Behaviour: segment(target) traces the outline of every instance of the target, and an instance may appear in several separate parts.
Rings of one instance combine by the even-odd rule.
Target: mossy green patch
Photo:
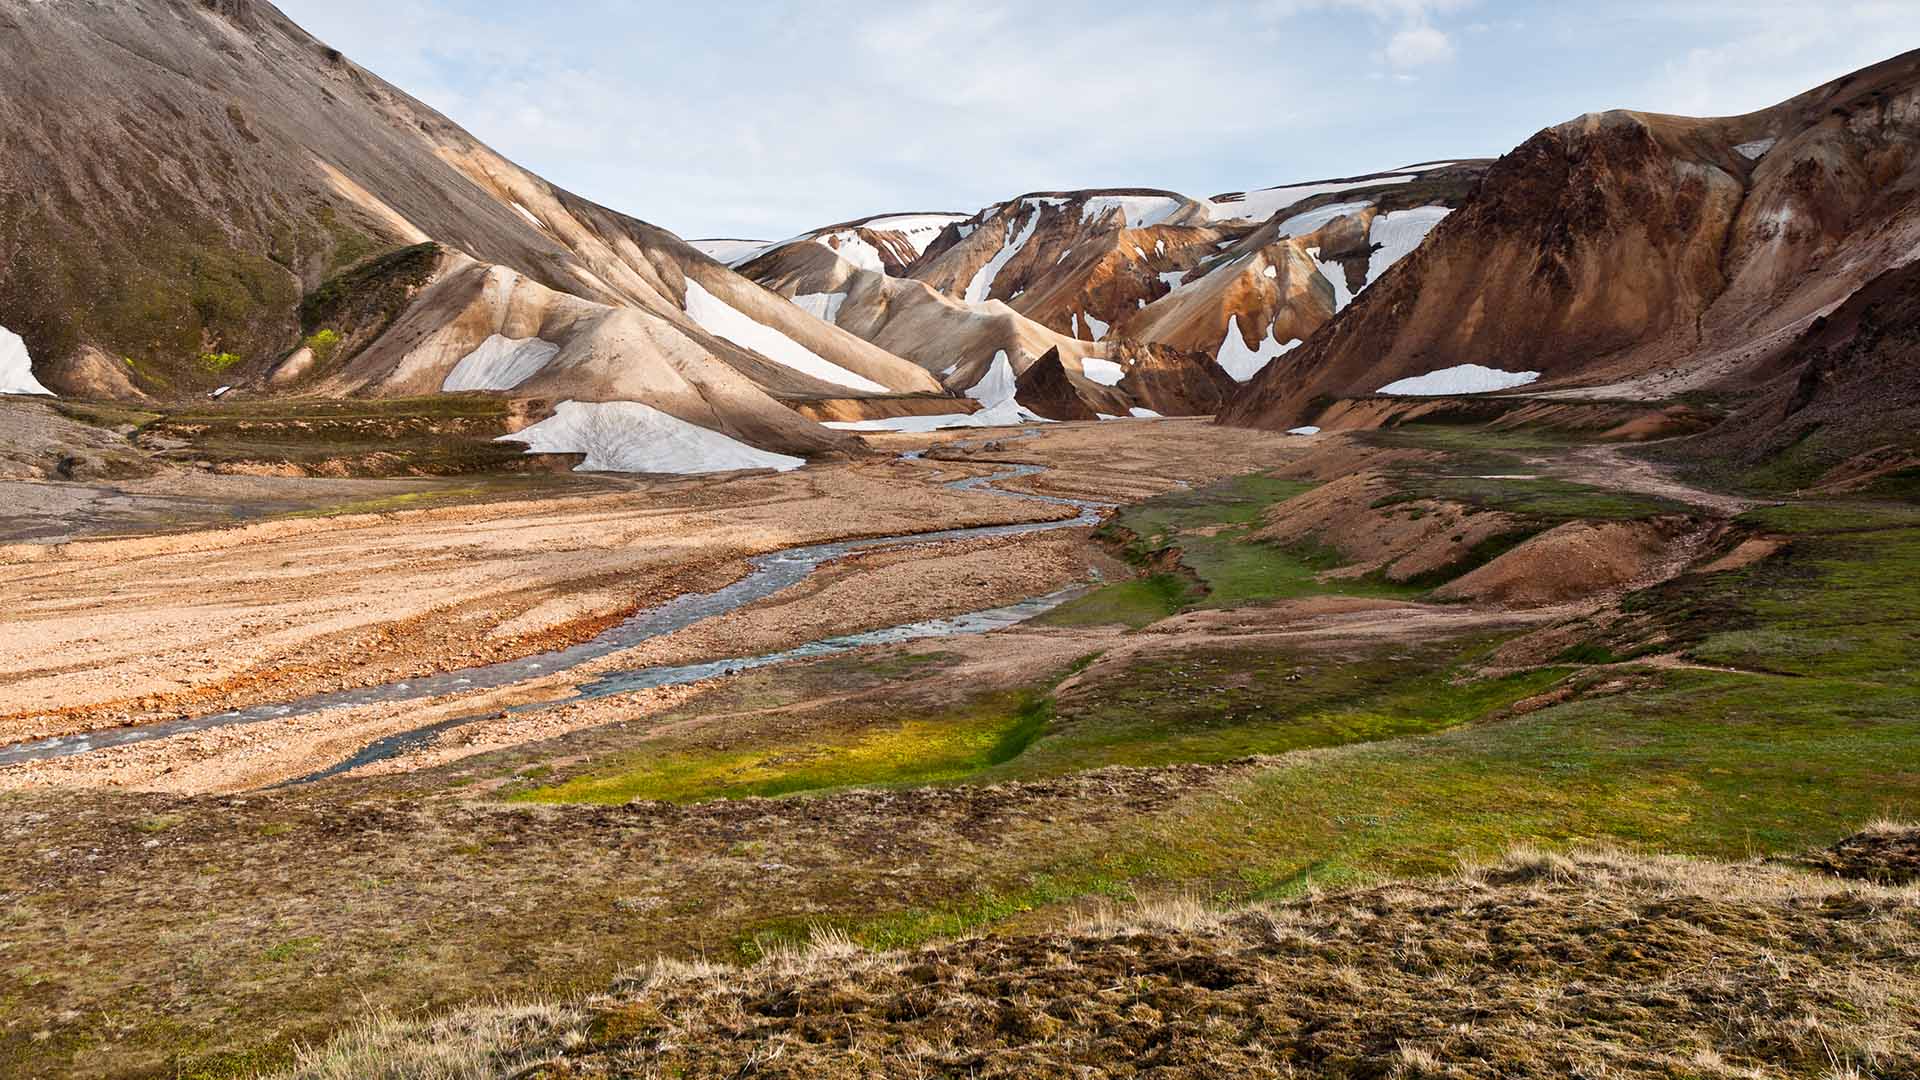
[[[512,801],[570,803],[623,803],[634,800],[688,802],[718,798],[769,797],[856,786],[915,784],[964,777],[1017,757],[1043,730],[1052,714],[1052,702],[1044,693],[1028,690],[992,694],[948,714],[908,718],[841,736],[745,747],[651,749],[603,764],[587,774],[558,784],[515,793]]]

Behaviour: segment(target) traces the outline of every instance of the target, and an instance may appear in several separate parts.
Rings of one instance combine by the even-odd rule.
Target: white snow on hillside
[[[1182,288],[1182,281],[1190,271],[1184,270],[1176,270],[1161,273],[1158,275],[1161,281],[1169,287],[1170,291]]]
[[[838,313],[849,295],[845,291],[831,293],[817,293],[797,295],[791,298],[793,303],[814,316],[830,323],[837,323]]]
[[[1014,398],[1017,388],[1017,379],[1005,350],[1000,350],[979,382],[965,392],[966,396],[991,406]]]
[[[1316,426],[1303,426],[1287,430],[1287,434],[1298,436],[1310,436],[1319,434],[1322,430]]]
[[[1124,379],[1126,372],[1122,366],[1109,360],[1089,357],[1082,360],[1082,372],[1089,380],[1105,386],[1115,386]]]
[[[786,471],[804,466],[804,459],[764,451],[640,403],[627,401],[590,403],[561,401],[553,417],[496,441],[526,442],[529,453],[576,453],[586,455],[576,471],[686,474],[767,468]]]
[[[1376,217],[1371,225],[1369,239],[1376,248],[1371,256],[1367,272],[1367,284],[1371,285],[1398,261],[1412,253],[1451,210],[1443,206],[1426,206],[1383,214]]]
[[[525,219],[536,228],[546,231],[547,227],[543,221],[529,209],[517,201],[513,201],[512,206]]]
[[[33,375],[29,353],[22,338],[5,327],[0,325],[0,393],[11,394],[53,395]]]
[[[1271,336],[1264,338],[1257,350],[1247,348],[1236,316],[1230,320],[1222,344],[1216,351],[1216,362],[1237,382],[1245,383],[1274,360],[1302,344],[1299,338],[1283,344]]]
[[[1408,396],[1437,396],[1486,393],[1523,386],[1540,379],[1541,372],[1511,372],[1467,363],[1390,383],[1376,391],[1381,394]]]
[[[1398,174],[1370,179],[1342,181],[1331,181],[1251,191],[1238,200],[1209,200],[1206,204],[1210,218],[1215,221],[1264,221],[1276,213],[1310,198],[1322,195],[1409,182],[1417,178],[1415,174]]]
[[[1181,200],[1166,196],[1109,195],[1089,197],[1083,205],[1082,223],[1089,224],[1097,223],[1117,209],[1123,214],[1125,228],[1142,228],[1162,224],[1177,214],[1184,207]]]
[[[559,346],[537,338],[513,339],[495,333],[459,361],[443,382],[442,391],[501,391],[514,389],[539,372],[561,351]]]
[[[735,265],[749,261],[770,246],[770,242],[759,240],[717,238],[713,239],[688,240],[688,244],[709,257],[724,264]]]
[[[1096,342],[1101,341],[1109,330],[1110,324],[1102,321],[1088,312],[1081,312],[1080,317],[1089,335],[1087,339]]]
[[[1750,160],[1757,160],[1766,155],[1778,142],[1777,138],[1771,137],[1737,145],[1734,149]]]
[[[981,402],[985,407],[971,415],[958,413],[880,418],[856,421],[831,421],[822,425],[835,430],[877,432],[881,431],[921,433],[954,428],[1000,427],[1052,422],[1018,404],[1015,398],[1017,379],[1005,350],[997,352],[985,375],[965,395]]]
[[[1308,235],[1338,218],[1360,212],[1373,205],[1367,201],[1331,203],[1330,204],[1289,217],[1280,224],[1277,236],[1282,238]]]
[[[989,298],[995,277],[1025,246],[1034,234],[1042,213],[1038,207],[1024,207],[1026,214],[1024,227],[1016,238],[1014,232],[1020,221],[1019,217],[1009,217],[1005,226],[1005,242],[993,258],[976,273],[964,292],[964,299],[970,303],[984,302]]]
[[[1336,261],[1321,261],[1319,248],[1308,248],[1307,252],[1319,271],[1332,285],[1335,297],[1334,309],[1336,313],[1344,309],[1352,303],[1354,293],[1348,283],[1344,265]]]
[[[887,387],[850,371],[819,356],[779,331],[758,322],[712,295],[690,276],[686,281],[686,310],[688,315],[707,332],[804,374],[856,390],[872,392],[887,392]]]
[[[1164,417],[1160,414],[1150,409],[1135,406],[1129,409],[1129,412],[1132,417],[1140,419],[1157,419]]]

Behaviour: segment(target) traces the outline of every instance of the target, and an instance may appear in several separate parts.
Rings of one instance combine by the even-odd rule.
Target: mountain
[[[1175,416],[1214,413],[1264,364],[1310,335],[1416,245],[1479,182],[1485,162],[1434,162],[1399,171],[1198,199],[1148,188],[1029,193],[969,215],[893,214],[826,228],[734,257],[736,270],[828,321],[938,374],[954,392],[973,393],[1003,356],[1016,378],[1012,391],[1022,406],[1046,417],[1125,415],[1134,408]],[[1018,386],[1033,365],[1051,352],[1057,365]],[[716,252],[737,251],[716,240]]]
[[[1281,428],[1312,421],[1328,401],[1411,385],[1416,391],[1529,385],[1528,393],[1661,399],[1691,389],[1752,387],[1774,371],[1816,320],[1839,309],[1855,291],[1920,254],[1920,156],[1920,53],[1909,53],[1751,115],[1705,119],[1626,112],[1592,114],[1541,132],[1493,165],[1474,196],[1434,228],[1431,237],[1320,334],[1266,370],[1222,416],[1227,422]]]
[[[320,43],[262,0],[144,0],[138,3],[8,5],[0,14],[0,50],[10,76],[0,115],[0,342],[19,336],[28,361],[5,360],[9,388],[43,387],[58,394],[181,402],[230,386],[244,393],[394,396],[461,388],[591,404],[626,401],[646,408],[648,431],[693,425],[771,452],[809,454],[850,448],[855,441],[803,418],[786,403],[820,397],[941,393],[940,383],[924,370],[769,293],[669,233],[566,192],[505,160],[449,120]]]

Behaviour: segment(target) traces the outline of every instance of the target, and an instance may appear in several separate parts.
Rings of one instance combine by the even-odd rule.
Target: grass
[[[1426,589],[1366,578],[1322,579],[1323,573],[1344,564],[1336,552],[1311,545],[1280,546],[1247,539],[1273,507],[1315,486],[1310,482],[1253,475],[1240,477],[1203,488],[1165,495],[1122,510],[1098,534],[1144,572],[1141,578],[1107,585],[1064,605],[1038,621],[1045,626],[1120,624],[1138,628],[1188,609],[1225,607],[1328,594],[1393,597],[1415,596]],[[1160,569],[1177,562],[1177,570]]]
[[[1175,816],[1115,834],[1099,849],[1058,858],[954,904],[888,914],[849,928],[871,945],[903,945],[993,925],[1079,897],[1199,883],[1219,898],[1282,897],[1307,887],[1444,872],[1463,859],[1490,859],[1519,837],[1557,848],[1598,840],[1695,855],[1735,858],[1821,846],[1866,821],[1920,814],[1920,640],[1912,613],[1920,607],[1920,527],[1905,508],[1855,506],[1840,514],[1766,512],[1769,524],[1799,524],[1790,555],[1733,573],[1686,578],[1643,598],[1638,610],[1701,660],[1751,665],[1754,673],[1625,667],[1578,677],[1584,693],[1571,702],[1495,722],[1458,722],[1473,711],[1543,687],[1501,680],[1466,689],[1428,675],[1385,686],[1376,702],[1356,701],[1319,720],[1389,716],[1402,736],[1358,742],[1253,774],[1218,796],[1194,802]],[[1088,711],[1102,729],[1077,737],[1065,712],[1062,738],[1130,747],[1131,761],[1252,746],[1240,724],[1209,731],[1209,720],[1236,691],[1213,684],[1245,666],[1193,667],[1186,685],[1148,678]],[[1565,658],[1585,661],[1612,655],[1605,645],[1582,643]],[[1053,747],[1042,741],[1022,761],[1036,766]]]
[[[1060,707],[1054,726],[1024,757],[988,774],[993,778],[1056,775],[1111,765],[1152,766],[1197,762],[1205,763],[1391,739],[1438,731],[1482,718],[1562,681],[1568,670],[1548,668],[1498,679],[1466,680],[1459,655],[1479,651],[1479,646],[1455,639],[1404,652],[1388,647],[1369,653],[1300,653],[1207,648],[1132,663],[1126,670],[1103,671]]]
[[[602,765],[586,775],[510,795],[519,802],[620,804],[635,800],[687,803],[711,799],[771,797],[852,787],[917,784],[961,778],[1012,760],[1026,750],[1051,719],[1053,706],[1048,695],[1028,690],[991,694],[949,714],[916,717],[838,737],[724,748],[649,749]]]

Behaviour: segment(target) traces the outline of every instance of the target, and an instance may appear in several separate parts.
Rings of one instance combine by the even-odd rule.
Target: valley
[[[0,1076],[171,1080],[571,1080],[895,1078],[1892,1080],[1920,1076],[1920,103],[1920,52],[1865,58],[1837,21],[1768,39],[1845,62],[1674,82],[1757,16],[1726,10],[1674,29],[1670,4],[1481,20],[1480,3],[1205,5],[1163,25],[1122,1],[1049,48],[1011,48],[1067,5],[964,13],[885,4],[851,30],[762,10],[304,5],[423,86],[417,99],[262,0],[0,0],[0,747]],[[617,202],[598,203],[508,159],[427,98]],[[1577,112],[1653,88],[1725,113]],[[1090,49],[1131,60],[1121,78],[1062,61]],[[1612,33],[1642,17],[1670,28],[1627,51]],[[1891,25],[1909,3],[1846,17]]]
[[[1065,520],[1066,527],[853,552],[739,609],[509,684],[256,721],[0,768],[16,935],[39,942],[9,1012],[39,1018],[7,1038],[7,1061],[97,1073],[216,1075],[289,1060],[298,1044],[332,1033],[337,994],[398,1014],[486,997],[590,993],[657,954],[749,963],[821,937],[895,949],[977,932],[1043,934],[1116,903],[1200,894],[1212,905],[1266,902],[1498,857],[1515,819],[1544,843],[1624,845],[1721,859],[1810,848],[1913,803],[1907,725],[1904,550],[1920,535],[1920,517],[1871,491],[1829,500],[1725,499],[1573,432],[1417,423],[1378,433],[1306,437],[1254,433],[1186,420],[888,437],[872,459],[792,473],[295,519],[140,539],[77,540],[5,568],[24,606],[9,647],[30,661],[9,684],[8,742],[403,680],[578,643],[642,607],[740,580],[754,555],[826,539]],[[965,615],[1047,595],[1065,601],[1004,628],[879,644],[762,667],[732,662],[842,635]],[[233,585],[214,609],[158,587],[166,561],[218,559]],[[1095,528],[1071,522],[1075,509],[946,484],[1031,467],[1004,487],[1116,504]],[[624,673],[720,660],[683,685],[621,685]],[[386,738],[411,732],[388,756],[314,780]],[[241,652],[271,625],[285,635],[275,652]],[[88,649],[89,678],[71,683],[76,642]],[[375,584],[346,600],[339,579]],[[35,694],[69,707],[33,712]]]

